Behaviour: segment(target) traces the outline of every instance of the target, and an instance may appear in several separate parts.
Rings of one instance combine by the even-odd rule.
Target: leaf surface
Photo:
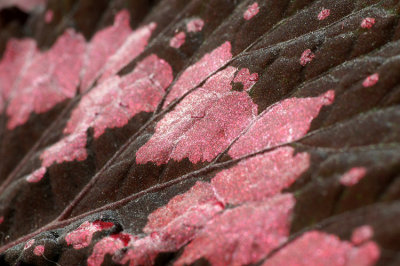
[[[160,264],[183,265],[207,263],[213,265],[275,265],[279,264],[370,265],[398,265],[400,229],[396,222],[399,217],[400,122],[399,93],[400,50],[399,3],[393,0],[358,0],[234,1],[174,0],[50,1],[5,1],[0,4],[0,50],[2,54],[0,62],[0,264],[67,265],[147,265]]]

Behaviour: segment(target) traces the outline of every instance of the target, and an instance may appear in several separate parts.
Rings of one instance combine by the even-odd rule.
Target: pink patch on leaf
[[[370,266],[375,265],[378,260],[380,256],[380,250],[378,246],[375,242],[371,241],[368,242],[362,245],[357,248],[353,248],[353,249],[348,256],[348,261],[346,265],[350,266],[354,265],[361,266]]]
[[[367,29],[369,29],[373,27],[373,26],[376,22],[375,18],[368,17],[364,19],[363,20],[361,24],[361,27]]]
[[[374,234],[373,228],[372,227],[368,225],[364,225],[355,229],[352,234],[351,239],[352,243],[356,245],[359,245],[365,242],[366,242],[372,238]]]
[[[172,70],[168,63],[154,55],[150,55],[142,61],[138,63],[133,72],[121,78],[117,76],[112,77],[101,83],[84,96],[77,107],[73,111],[64,131],[64,133],[69,135],[65,137],[45,150],[41,156],[42,161],[42,165],[47,167],[55,162],[60,163],[66,161],[71,161],[76,160],[81,161],[87,158],[86,147],[86,130],[91,127],[94,128],[94,137],[97,138],[101,136],[107,128],[122,127],[127,124],[130,119],[140,112],[151,112],[155,110],[165,93],[165,90],[173,80]]]
[[[16,126],[24,124],[29,118],[31,112],[42,113],[46,112],[62,101],[74,97],[79,83],[79,73],[81,69],[84,51],[85,51],[85,41],[82,35],[76,33],[72,30],[67,30],[56,42],[50,50],[41,54],[37,54],[27,68],[16,86],[14,87],[7,110],[7,114],[9,118],[7,125],[8,129],[14,129]]]
[[[66,235],[65,239],[68,245],[72,245],[74,249],[80,249],[88,246],[90,243],[92,239],[94,233],[103,230],[112,228],[114,225],[113,223],[109,222],[96,221],[94,222],[85,221],[85,222],[81,224],[78,228]]]
[[[33,253],[37,256],[42,256],[44,254],[45,248],[43,245],[39,245],[35,247]]]
[[[86,91],[93,83],[99,75],[100,71],[104,66],[108,60],[122,45],[130,34],[131,30],[129,22],[130,18],[129,12],[126,10],[121,10],[115,17],[113,25],[98,32],[96,34],[91,40],[87,50],[84,67],[81,74],[82,76],[81,91]]]
[[[22,76],[25,74],[26,70],[32,62],[35,57],[38,53],[35,41],[30,39],[16,40],[18,39],[10,39],[7,43],[5,51],[3,57],[0,62],[0,114],[3,112],[4,106],[7,101],[16,94],[15,89],[18,85],[20,81]]]
[[[189,191],[183,194],[176,196],[169,201],[167,205],[160,208],[155,211],[148,216],[148,222],[143,231],[150,234],[151,232],[161,230],[169,224],[178,218],[187,216],[188,212],[196,212],[200,209],[208,209],[212,210],[211,213],[214,213],[214,207],[218,205],[219,201],[216,197],[213,190],[212,186],[208,183],[202,182],[197,182]]]
[[[370,87],[375,85],[379,80],[379,74],[377,73],[375,73],[369,76],[363,81],[362,85],[365,87]]]
[[[294,156],[294,150],[290,147],[284,147],[271,152],[265,153],[242,161],[232,168],[221,171],[213,178],[212,183],[218,196],[222,199],[224,203],[235,204],[251,201],[259,201],[275,195],[279,193],[284,189],[290,186],[310,165],[308,153],[299,153]]]
[[[191,19],[186,25],[187,31],[190,32],[199,32],[203,29],[204,25],[204,21],[201,19]]]
[[[72,161],[76,160],[81,162],[87,158],[86,145],[86,132],[79,132],[70,135],[63,138],[58,142],[49,147],[42,153],[40,157],[42,161],[42,166],[47,167],[51,166],[54,163],[59,163]]]
[[[259,7],[257,2],[254,3],[248,6],[247,10],[244,12],[243,16],[245,20],[249,20],[253,18],[255,15],[259,13]]]
[[[51,23],[53,19],[54,15],[53,9],[52,11],[51,9],[46,11],[44,19],[46,23]]]
[[[157,124],[154,134],[150,140],[136,152],[136,163],[143,164],[149,162],[153,162],[159,165],[166,163],[171,159],[176,161],[180,161],[184,158],[188,158],[193,163],[209,161],[213,160],[217,155],[226,149],[229,145],[247,126],[255,117],[257,111],[257,107],[252,101],[246,92],[231,91],[231,83],[236,69],[232,67],[228,67],[214,75],[207,81],[203,87],[196,90],[185,98]]]
[[[210,220],[223,210],[224,206],[216,197],[210,184],[203,182],[197,182],[190,190],[183,194],[173,197],[167,205],[158,209],[149,215],[147,224],[143,231],[149,235],[130,244],[130,248],[126,255],[117,262],[124,264],[130,261],[130,265],[152,265],[157,255],[162,252],[175,252],[194,238]]]
[[[128,234],[123,233],[119,233],[119,234],[112,235],[104,238],[97,242],[93,249],[92,253],[89,257],[87,261],[88,266],[99,266],[103,263],[105,255],[108,254],[114,255],[115,252],[127,246],[132,238],[132,236]]]
[[[365,245],[358,247],[354,247],[350,242],[342,241],[336,236],[316,231],[310,231],[293,241],[266,260],[263,266],[282,265],[296,265],[300,266],[317,265],[344,265],[355,265],[362,266],[373,265],[379,257],[379,249],[376,244],[371,242]]]
[[[109,57],[106,63],[101,71],[102,75],[99,79],[99,83],[118,73],[121,69],[143,52],[148,43],[153,31],[156,27],[156,23],[151,23],[134,31],[127,37],[125,41],[115,53]]]
[[[306,50],[302,53],[302,54],[300,58],[300,63],[303,67],[304,66],[309,63],[315,58],[315,54],[309,49],[308,49]]]
[[[164,107],[168,106],[172,101],[182,96],[191,89],[195,87],[201,83],[205,79],[214,72],[223,66],[226,62],[232,58],[231,50],[231,46],[230,42],[226,42],[214,50],[210,53],[205,55],[196,63],[185,70],[171,89],[168,95],[164,104]]]
[[[185,43],[186,35],[184,32],[179,32],[172,38],[171,39],[169,43],[170,46],[177,49],[179,48]]]
[[[28,249],[29,248],[34,244],[35,240],[34,239],[30,239],[30,240],[26,242],[24,246],[24,250]]]
[[[265,110],[257,121],[253,123],[249,130],[241,137],[237,141],[228,152],[232,158],[236,158],[268,148],[297,140],[304,136],[307,132],[313,119],[318,116],[321,108],[326,105],[330,105],[334,99],[334,91],[329,91],[320,96],[309,98],[290,98],[277,103]]]
[[[42,179],[46,172],[46,168],[45,167],[41,167],[26,177],[27,182],[32,183],[36,183],[40,181]]]
[[[228,210],[208,223],[202,231],[197,235],[195,239],[186,246],[183,253],[174,265],[188,265],[201,258],[206,258],[211,265],[246,265],[257,262],[272,250],[287,241],[290,227],[290,220],[295,201],[293,197],[289,194],[283,194],[263,202],[245,204],[233,209]]]
[[[256,73],[250,74],[250,73],[249,69],[245,68],[244,68],[240,70],[239,71],[234,80],[234,82],[239,83],[239,82],[243,84],[243,89],[246,91],[250,90],[258,80],[258,73]]]
[[[330,10],[328,9],[323,9],[318,15],[318,20],[321,20],[319,21],[326,19],[330,14]]]
[[[186,244],[190,242],[203,227],[212,217],[207,212],[203,212],[201,208],[196,212],[191,212],[177,220],[172,222],[159,232],[153,232],[149,235],[134,242],[128,247],[128,251],[122,258],[114,259],[114,261],[123,264],[130,262],[130,265],[153,265],[158,254],[166,252],[176,252]]]
[[[147,236],[137,240],[133,242],[127,247],[128,251],[123,253],[122,258],[116,251],[113,257],[113,261],[120,264],[125,265],[129,262],[129,265],[154,265],[155,259],[159,253],[164,252],[168,252],[168,250],[174,251],[176,249],[170,246],[166,250],[163,244],[158,237]]]
[[[344,174],[340,179],[340,183],[345,186],[352,186],[356,184],[365,176],[367,171],[365,167],[354,167]]]

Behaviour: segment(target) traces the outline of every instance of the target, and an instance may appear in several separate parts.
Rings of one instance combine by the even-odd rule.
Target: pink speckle
[[[364,87],[370,87],[375,85],[379,80],[379,74],[377,73],[375,73],[369,76],[364,80],[362,84],[363,84]]]
[[[127,246],[131,240],[132,236],[128,234],[122,233],[121,233],[109,236],[102,239],[94,246],[92,254],[90,256],[87,261],[88,266],[99,266],[103,263],[105,254],[109,254],[114,255],[115,252]]]
[[[150,55],[137,64],[133,72],[121,78],[118,76],[114,76],[101,83],[84,96],[77,107],[73,111],[64,131],[65,134],[69,134],[43,152],[41,156],[43,166],[47,167],[55,162],[60,163],[66,161],[71,161],[76,160],[81,161],[87,158],[86,145],[86,130],[91,127],[94,128],[94,137],[97,138],[101,136],[107,128],[121,127],[127,124],[130,119],[140,112],[150,112],[154,111],[164,95],[166,89],[173,80],[172,70],[168,63],[154,55]]]
[[[111,228],[115,225],[114,224],[110,222],[106,222],[98,221],[93,222],[85,221],[87,222],[82,223],[78,228],[71,232],[66,235],[65,239],[68,245],[73,245],[74,250],[75,249],[80,249],[85,247],[89,245],[95,232],[100,231]]]
[[[212,160],[220,153],[226,149],[229,145],[247,126],[254,119],[257,112],[257,107],[252,101],[246,92],[231,91],[231,83],[237,69],[233,67],[229,67],[214,75],[207,81],[203,87],[198,89],[186,97],[170,112],[161,120],[157,124],[154,135],[145,145],[140,148],[136,154],[136,159],[137,163],[142,164],[149,162],[154,162],[158,165],[164,164],[170,160],[180,161],[184,158],[188,158],[193,163],[203,162]]]
[[[266,260],[263,266],[284,265],[295,265],[299,266],[318,265],[356,265],[363,266],[374,265],[379,256],[379,248],[373,243],[359,247],[354,247],[351,242],[342,241],[336,236],[316,231],[310,231],[293,241],[285,247],[281,249],[270,258]],[[356,262],[364,262],[362,263],[354,263]]]
[[[62,101],[74,97],[79,83],[79,73],[81,70],[86,43],[82,35],[76,33],[72,30],[67,30],[63,35],[59,37],[51,49],[43,53],[38,52],[28,60],[29,64],[24,66],[24,72],[21,76],[17,85],[14,86],[13,91],[10,97],[7,113],[9,119],[6,127],[11,130],[18,126],[23,124],[28,120],[30,115],[33,111],[38,114],[46,112]]]
[[[30,240],[26,242],[24,246],[24,250],[25,250],[31,247],[35,242],[35,240],[34,239],[30,239]]]
[[[249,69],[245,68],[244,68],[240,70],[239,71],[234,80],[234,82],[239,82],[243,84],[243,89],[246,91],[250,90],[258,80],[258,73],[252,73],[251,75]]]
[[[279,193],[285,188],[289,187],[304,171],[308,169],[310,162],[308,153],[298,153],[294,156],[294,148],[284,147],[271,152],[265,153],[242,161],[233,167],[219,172],[211,182],[216,192],[224,203],[235,204],[251,201],[259,201],[273,196]]]
[[[185,43],[186,34],[183,32],[179,32],[172,38],[171,39],[169,43],[171,47],[178,49],[179,48]]]
[[[326,19],[330,14],[330,10],[328,9],[323,9],[318,15],[318,20],[321,20],[319,21]]]
[[[368,225],[364,225],[355,229],[352,234],[351,240],[353,244],[358,245],[362,244],[366,242],[372,238],[374,234],[373,228],[372,227]]]
[[[45,16],[44,18],[46,23],[51,23],[54,17],[54,13],[53,10],[50,9],[46,11]]]
[[[41,167],[26,177],[27,182],[32,183],[36,183],[40,181],[43,177],[46,172],[46,168],[45,167]]]
[[[361,24],[361,27],[367,29],[369,29],[373,27],[373,26],[376,22],[375,18],[368,17],[364,19],[363,20]]]
[[[304,136],[308,131],[312,121],[319,113],[322,107],[326,105],[330,105],[333,101],[334,97],[334,91],[329,91],[320,96],[309,98],[292,98],[284,100],[273,105],[264,111],[260,116],[257,121],[253,123],[249,130],[232,146],[228,153],[233,159],[277,145],[294,141]]]
[[[45,248],[43,245],[39,245],[35,247],[33,253],[37,256],[42,256],[44,254]]]
[[[309,63],[314,59],[315,55],[310,49],[306,49],[308,50],[305,50],[302,54],[300,58],[300,63],[303,67],[304,66]]]
[[[198,19],[193,19],[188,22],[186,26],[188,32],[198,32],[202,30],[204,26],[204,21],[202,19],[196,18]]]
[[[219,47],[214,50],[210,53],[205,55],[196,63],[185,70],[174,85],[168,95],[164,104],[164,107],[168,106],[172,101],[184,95],[188,91],[201,83],[205,79],[215,71],[222,67],[226,62],[232,58],[231,50],[231,46],[230,42],[225,42]]]
[[[245,204],[233,209],[228,210],[219,216],[209,222],[193,241],[188,244],[180,258],[176,261],[175,265],[189,265],[201,258],[205,258],[209,261],[211,265],[221,266],[226,265],[248,265],[257,262],[272,250],[285,242],[289,234],[290,224],[290,219],[295,202],[294,198],[288,194],[283,194],[263,202]],[[278,265],[295,265],[293,264],[275,264]]]
[[[259,7],[257,2],[254,3],[248,6],[247,10],[244,12],[243,16],[245,20],[249,20],[253,18],[257,13],[258,15],[259,9]]]
[[[345,186],[352,186],[356,184],[365,176],[367,171],[365,167],[355,167],[353,168],[352,168],[347,172],[340,178],[340,183]]]

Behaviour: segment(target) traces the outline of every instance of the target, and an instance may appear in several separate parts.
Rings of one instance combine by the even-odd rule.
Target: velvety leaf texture
[[[310,265],[400,265],[400,53],[400,2],[396,0],[46,0],[1,0],[0,5],[0,265]]]

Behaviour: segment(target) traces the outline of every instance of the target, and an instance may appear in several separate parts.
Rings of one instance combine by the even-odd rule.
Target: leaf
[[[399,99],[399,17],[400,7],[397,0],[352,0],[332,1],[178,0],[50,1],[6,1],[0,5],[0,50],[4,49],[0,62],[0,264],[59,265],[180,265],[193,264],[230,265],[324,264],[329,265],[396,265],[400,228],[396,222],[399,217]]]

